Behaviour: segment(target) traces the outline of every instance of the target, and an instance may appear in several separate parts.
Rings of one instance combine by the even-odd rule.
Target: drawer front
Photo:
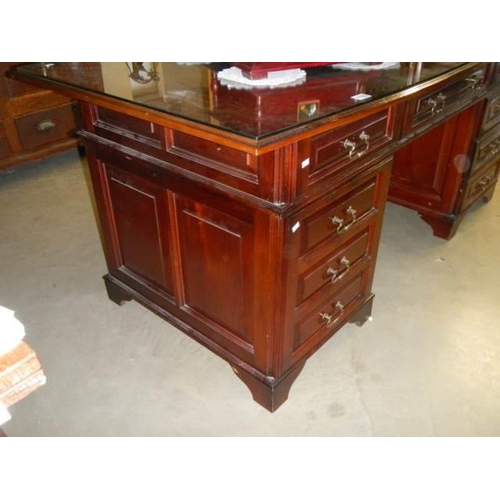
[[[222,169],[234,171],[237,175],[246,176],[254,180],[257,168],[256,157],[226,146],[185,133],[178,131],[166,129],[160,125],[104,108],[96,106],[93,111],[94,115],[93,131],[96,135],[159,159],[172,162],[177,164],[184,159],[193,161],[199,164],[205,163]]]
[[[71,103],[70,99],[60,94],[57,94],[47,90],[40,90],[39,92],[16,98],[10,99],[8,104],[9,114],[12,118],[21,117],[29,114],[41,112],[43,110],[47,110],[60,107]]]
[[[25,150],[35,149],[45,145],[60,141],[68,138],[75,134],[75,121],[73,111],[71,105],[67,105],[49,109],[43,111],[14,118],[21,143]]]
[[[94,107],[94,133],[99,136],[163,160],[171,160],[173,156],[190,159],[199,162],[224,165],[230,168],[255,173],[256,167],[255,162],[251,164],[250,155],[232,148],[178,131],[168,130],[161,126],[141,119],[100,107]]]
[[[473,172],[477,171],[489,162],[500,158],[500,125],[486,134],[477,142],[471,170]]]
[[[325,177],[340,175],[346,170],[352,169],[354,163],[361,159],[365,160],[393,141],[393,124],[391,118],[392,107],[348,125],[325,133],[312,138],[310,143],[309,172],[308,185],[313,185],[325,182]]]
[[[330,242],[341,236],[348,234],[354,234],[361,223],[368,217],[376,212],[375,204],[376,186],[376,180],[372,178],[369,182],[364,184],[341,199],[330,204],[307,217],[302,222],[303,226],[302,237],[300,247],[300,255],[304,254],[326,240]]]
[[[462,104],[473,98],[478,90],[484,85],[485,73],[486,67],[484,66],[457,81],[451,84],[430,90],[416,100],[411,123],[411,128],[418,128],[427,123],[436,121],[440,116],[459,108]]]
[[[171,130],[169,136],[169,142],[168,151],[177,156],[193,160],[200,163],[206,162],[206,163],[219,166],[219,168],[232,171],[237,175],[245,176],[245,172],[249,178],[256,175],[257,167],[257,158],[246,153],[227,146],[196,137],[179,131]]]
[[[315,295],[328,292],[334,288],[340,286],[348,280],[350,276],[356,273],[362,263],[367,260],[368,256],[369,232],[368,228],[364,228],[361,232],[357,234],[342,246],[320,261],[309,267],[300,273],[298,290],[297,303],[298,306],[311,297]]]
[[[491,71],[490,84],[493,85],[499,83],[500,83],[500,63],[498,62],[491,62],[490,65]]]
[[[7,88],[9,97],[17,97],[27,95],[27,94],[40,92],[40,89],[27,84],[16,79],[5,76],[5,78],[3,74],[1,76],[3,77]],[[10,62],[6,63],[2,63],[4,71],[9,71],[16,66],[23,64],[18,62]]]
[[[94,118],[94,124],[93,122],[94,133],[99,136],[114,142],[153,156],[158,156],[158,152],[163,150],[162,142],[163,128],[157,125],[141,119],[113,111],[109,109],[96,106],[93,108]]]
[[[482,129],[483,131],[487,131],[496,125],[500,123],[500,93],[488,99],[487,105],[484,114]]]
[[[498,161],[482,169],[472,177],[467,182],[463,200],[461,206],[462,211],[471,205],[482,196],[489,189],[496,184],[499,175],[500,167],[500,163]]]
[[[302,354],[299,350],[303,352],[311,348],[323,339],[329,337],[349,316],[363,298],[363,274],[359,273],[357,276],[353,276],[340,290],[325,300],[309,314],[296,324],[294,333],[293,346],[293,356],[300,356]]]
[[[276,198],[280,199],[281,194],[275,189],[273,171],[275,167],[275,152],[272,151],[259,156],[243,152],[220,143],[201,138],[154,123],[98,106],[84,104],[82,108],[84,116],[84,137],[99,142],[101,138],[111,142],[114,147],[123,150],[122,146],[132,150],[140,155],[144,154],[161,161],[168,168],[185,173],[191,173],[209,180],[270,201]]]

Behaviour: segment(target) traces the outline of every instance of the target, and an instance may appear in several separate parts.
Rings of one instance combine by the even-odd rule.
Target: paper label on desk
[[[350,97],[354,100],[357,101],[364,101],[372,98],[372,96],[368,94],[361,93]]]
[[[300,226],[300,222],[296,222],[292,227],[292,232],[294,233],[298,230]]]

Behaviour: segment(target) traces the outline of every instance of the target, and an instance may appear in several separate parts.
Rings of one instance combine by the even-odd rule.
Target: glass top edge
[[[280,79],[289,78],[289,83],[272,86],[258,86],[229,82],[221,76],[227,70],[237,68],[231,63],[75,63],[28,63],[16,67],[15,72],[30,78],[52,83],[52,89],[57,91],[58,86],[120,101],[255,141],[266,139],[330,119],[371,102],[383,100],[456,70],[467,64],[463,62],[445,63],[358,63],[366,66],[360,69],[346,65],[315,63],[319,66],[278,70]],[[233,63],[238,64],[296,64],[292,63]],[[301,81],[293,81],[300,74]],[[301,65],[314,63],[295,63]]]

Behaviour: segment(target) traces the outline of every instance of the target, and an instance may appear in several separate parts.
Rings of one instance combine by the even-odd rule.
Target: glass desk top
[[[299,81],[274,87],[254,87],[229,85],[220,79],[219,72],[230,67],[231,63],[177,63],[173,62],[147,63],[106,62],[98,63],[68,63],[31,63],[17,68],[16,72],[40,79],[51,81],[84,91],[105,95],[171,115],[253,139],[262,139],[326,117],[331,117],[340,112],[374,100],[382,99],[457,68],[466,63],[392,63],[385,66],[369,63],[360,63],[365,66],[360,70],[346,69],[338,64],[307,68]]]

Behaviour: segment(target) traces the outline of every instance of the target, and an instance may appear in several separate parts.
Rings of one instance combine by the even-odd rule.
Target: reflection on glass
[[[135,62],[126,62],[129,74],[129,78],[138,83],[144,85],[159,79],[157,68],[158,63],[154,62],[153,63]]]
[[[228,67],[227,63],[137,63],[107,62],[103,63],[40,63],[25,65],[20,71],[39,78],[52,80],[87,91],[101,93],[191,121],[197,122],[251,138],[261,138],[302,125],[310,121],[334,116],[338,112],[361,105],[368,100],[372,101],[392,94],[458,67],[464,63],[400,63],[397,67],[366,71],[343,70],[331,65],[307,69],[307,79],[299,85],[279,88],[266,88],[236,89],[221,85],[217,78],[218,71]],[[369,97],[361,101],[355,98],[359,93]]]

